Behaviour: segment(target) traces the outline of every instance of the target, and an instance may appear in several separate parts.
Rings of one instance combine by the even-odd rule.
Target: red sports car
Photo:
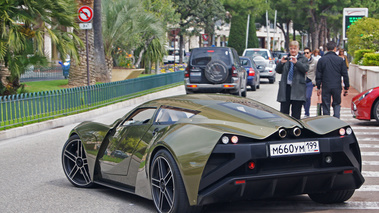
[[[353,117],[362,120],[368,120],[375,119],[379,124],[379,87],[375,87],[375,88],[370,89],[363,92],[359,94],[352,99],[352,103],[351,106]]]

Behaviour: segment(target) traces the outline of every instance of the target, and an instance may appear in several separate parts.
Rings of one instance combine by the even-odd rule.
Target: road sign
[[[343,13],[343,39],[346,40],[347,40],[346,32],[353,23],[364,17],[368,17],[368,8],[344,8]]]
[[[78,17],[80,21],[85,22],[90,22],[92,20],[93,16],[93,11],[91,7],[87,6],[83,6],[79,8],[78,13]]]
[[[202,34],[202,37],[204,41],[207,41],[208,39],[208,34]]]
[[[92,29],[92,23],[79,23],[79,27],[80,29],[84,29],[89,30],[87,29]]]

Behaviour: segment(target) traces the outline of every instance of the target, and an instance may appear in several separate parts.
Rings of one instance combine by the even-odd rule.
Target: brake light
[[[235,183],[236,185],[240,184],[244,184],[247,182],[244,180],[239,180],[235,181]]]
[[[185,75],[184,73],[185,77],[185,78],[189,78],[189,67],[187,66],[185,70]]]
[[[235,66],[233,64],[232,69],[232,77],[238,77],[238,72]]]
[[[353,172],[353,170],[344,170],[343,173],[346,174],[352,174]]]
[[[255,72],[253,68],[250,68],[249,71],[249,76],[255,76]]]
[[[197,85],[187,85],[187,87],[193,88],[197,88]]]
[[[213,50],[209,50],[206,52],[212,53],[215,51]]]
[[[230,88],[234,87],[234,85],[223,85],[224,88]]]

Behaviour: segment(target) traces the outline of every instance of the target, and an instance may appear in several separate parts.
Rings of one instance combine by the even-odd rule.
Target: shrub
[[[350,54],[354,54],[356,50],[363,49],[370,49],[375,51],[379,51],[379,19],[369,18],[363,18],[354,23],[354,24],[350,25],[350,27],[347,31],[347,35],[349,46],[349,52]],[[353,58],[358,58],[355,54]]]
[[[364,53],[363,61],[363,65],[366,66],[379,66],[379,53],[366,53],[365,55]]]
[[[374,50],[366,49],[362,49],[360,50],[356,50],[354,53],[354,59],[353,63],[359,65],[363,64],[362,63],[361,59],[362,61],[362,59],[366,53],[372,53],[376,52]]]

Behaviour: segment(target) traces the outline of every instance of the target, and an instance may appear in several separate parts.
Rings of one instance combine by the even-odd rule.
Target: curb
[[[73,115],[58,118],[41,122],[19,127],[14,128],[7,130],[0,131],[0,140],[3,140],[17,137],[34,133],[63,126],[76,123],[79,123],[97,116],[126,107],[133,105],[140,104],[152,100],[159,98],[171,96],[171,94],[176,93],[181,93],[185,94],[185,90],[184,86],[179,86],[173,88],[149,94],[107,106],[85,112]]]

